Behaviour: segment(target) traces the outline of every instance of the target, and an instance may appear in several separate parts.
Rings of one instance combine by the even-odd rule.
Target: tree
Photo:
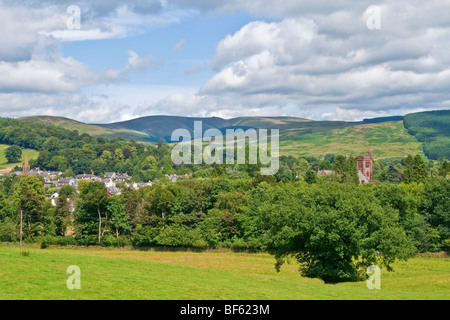
[[[404,181],[406,184],[415,182],[417,183],[424,182],[427,173],[425,161],[418,154],[413,158],[410,154],[404,161],[405,166],[404,177]]]
[[[158,184],[152,192],[151,200],[151,207],[154,213],[161,217],[164,220],[168,214],[172,214],[172,207],[174,203],[175,197],[168,187],[164,185]]]
[[[22,149],[18,146],[14,145],[5,150],[5,156],[8,161],[8,163],[15,163],[19,162],[22,156]]]
[[[325,154],[324,160],[330,162],[332,164],[333,164],[336,157],[334,154],[327,154],[326,156]]]
[[[450,172],[450,162],[446,160],[444,160],[441,164],[439,168],[439,175],[444,178],[448,177],[447,176]]]
[[[48,163],[48,168],[52,170],[57,170],[63,172],[67,170],[68,166],[68,160],[63,156],[54,156],[51,160],[49,164]]]
[[[359,184],[359,178],[358,176],[356,160],[352,157],[347,158],[341,155],[337,155],[335,159],[333,164],[333,168],[337,175],[341,178],[338,180],[342,183]]]
[[[285,183],[293,181],[295,178],[295,177],[292,171],[288,166],[283,164],[284,165],[281,165],[278,171],[275,175],[275,179],[276,178],[278,182],[283,182]]]
[[[395,165],[391,164],[390,164],[387,170],[385,177],[385,181],[394,184],[398,184],[402,182],[402,176],[401,172],[397,169]]]
[[[297,188],[290,186],[279,186],[267,192],[266,200],[257,208],[260,226],[264,231],[262,238],[268,252],[274,255],[277,262],[276,267],[278,271],[289,257],[295,257],[299,263],[302,275],[323,280],[328,283],[347,281],[358,281],[363,279],[368,266],[377,265],[392,270],[392,263],[397,259],[407,259],[415,253],[415,249],[399,223],[398,212],[390,207],[384,208],[375,196],[373,188],[369,185],[365,187],[336,184],[323,184]]]
[[[296,163],[293,168],[299,177],[301,176],[305,176],[306,172],[310,169],[310,165],[307,160],[303,158],[299,158],[297,165]]]
[[[305,181],[309,184],[313,184],[317,182],[317,174],[316,172],[312,170],[308,170],[306,173],[305,177]]]
[[[102,182],[93,182],[81,181],[79,185],[80,195],[75,214],[76,220],[78,222],[80,230],[83,235],[91,235],[97,233],[98,235],[98,241],[100,242],[106,228],[102,229],[108,222],[107,208],[109,197],[106,188]],[[95,232],[97,228],[98,232]]]
[[[426,192],[421,210],[431,227],[438,231],[442,248],[445,250],[450,250],[450,180],[444,179],[439,185],[429,188]]]
[[[72,223],[72,207],[74,199],[77,193],[74,187],[69,185],[62,187],[59,191],[58,199],[57,199],[55,211],[55,220],[56,234],[61,236],[65,236],[68,228]]]
[[[15,210],[18,215],[22,211],[24,226],[25,235],[31,237],[40,235],[42,230],[44,219],[44,214],[43,209],[45,200],[43,182],[38,177],[25,175],[20,177],[20,181],[14,185],[14,200]]]
[[[111,198],[108,204],[107,209],[110,214],[111,220],[111,226],[115,231],[117,239],[120,232],[130,231],[131,227],[129,223],[129,218],[126,213],[125,209],[125,205],[122,198],[116,197]]]

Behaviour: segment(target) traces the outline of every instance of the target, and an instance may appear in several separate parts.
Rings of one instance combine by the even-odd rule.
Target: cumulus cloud
[[[338,117],[353,119],[357,115],[385,115],[391,112],[407,112],[405,106],[412,108],[449,108],[450,67],[448,57],[443,49],[450,45],[448,35],[450,23],[437,14],[437,20],[423,18],[423,12],[437,12],[443,9],[426,4],[401,2],[381,5],[383,28],[379,30],[369,30],[365,23],[365,9],[359,12],[350,7],[328,14],[319,10],[310,12],[309,18],[285,18],[278,22],[254,21],[244,26],[237,32],[224,38],[217,46],[212,66],[217,72],[200,90],[200,95],[211,95],[219,99],[232,97],[248,108],[260,107],[265,108],[295,106],[298,111],[320,109],[325,110],[333,108],[334,112],[324,112],[326,118]],[[346,118],[344,109],[349,111]]]

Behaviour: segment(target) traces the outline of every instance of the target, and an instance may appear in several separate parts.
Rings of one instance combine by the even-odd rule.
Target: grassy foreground
[[[274,258],[267,254],[255,254],[211,251],[198,253],[190,252],[173,252],[141,251],[121,249],[65,248],[40,249],[35,247],[27,247],[22,251],[28,251],[30,256],[22,256],[20,248],[11,246],[0,246],[0,300],[69,300],[73,299],[86,300],[344,300],[348,299],[359,300],[446,300],[450,298],[450,259],[442,257],[417,257],[405,262],[396,263],[394,273],[389,273],[383,268],[381,272],[381,290],[369,290],[365,282],[325,285],[322,280],[300,277],[295,263],[284,266],[279,274],[275,272],[274,265]],[[70,265],[78,265],[81,271],[81,290],[68,290],[66,283],[70,275],[66,271]]]

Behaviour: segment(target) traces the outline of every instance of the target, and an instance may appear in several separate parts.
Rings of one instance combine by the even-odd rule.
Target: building
[[[119,173],[115,175],[115,180],[118,182],[122,182],[122,183],[132,178],[131,176],[130,176],[126,173]]]
[[[76,179],[79,180],[98,181],[102,181],[101,180],[100,178],[93,174],[78,174],[77,176],[76,174]]]
[[[319,176],[323,176],[330,175],[334,173],[334,171],[330,170],[319,170],[318,173]]]
[[[25,153],[25,158],[23,168],[22,174],[25,175],[29,173],[30,171],[30,167],[28,159],[28,155],[26,154]]]
[[[357,166],[358,174],[360,177],[360,183],[365,183],[374,181],[373,180],[373,159],[372,154],[373,156],[372,150],[369,150],[368,155],[364,156],[360,156],[356,157]],[[363,178],[365,177],[366,179]]]

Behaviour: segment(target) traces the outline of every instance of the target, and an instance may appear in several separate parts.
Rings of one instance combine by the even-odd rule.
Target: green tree
[[[75,213],[75,217],[79,227],[79,231],[82,236],[86,236],[96,234],[98,235],[98,241],[100,242],[106,228],[108,221],[107,208],[109,197],[104,184],[100,182],[92,182],[82,181],[79,185],[80,196]]]
[[[450,236],[450,180],[444,179],[436,186],[429,187],[425,194],[421,210],[425,218],[432,228],[438,231],[440,239],[441,246],[443,250],[450,250],[449,242]]]
[[[408,154],[408,156],[404,161],[405,166],[404,177],[404,182],[408,184],[409,183],[418,182],[416,183],[424,182],[427,174],[426,165],[425,161],[419,156],[421,155],[417,155],[414,157]]]
[[[336,157],[334,154],[327,154],[326,156],[325,154],[324,160],[332,164],[333,164]]]
[[[289,257],[295,257],[300,264],[302,276],[320,278],[329,283],[362,280],[368,266],[373,265],[384,266],[391,270],[393,262],[397,259],[406,259],[414,254],[415,249],[399,223],[398,212],[391,208],[386,208],[381,205],[370,185],[366,187],[335,184],[330,183],[299,188],[279,186],[267,192],[267,198],[258,208],[258,218],[264,231],[263,240],[267,249],[277,260],[276,267],[278,271]]]
[[[77,194],[75,188],[69,185],[62,187],[59,191],[58,198],[56,202],[55,215],[55,220],[56,234],[60,236],[65,236],[67,231],[68,227],[72,225],[72,207],[74,203],[76,195]]]
[[[444,160],[441,164],[439,168],[439,175],[444,178],[448,177],[447,176],[450,172],[450,162],[446,160]]]
[[[45,220],[44,203],[45,200],[43,183],[37,176],[31,176],[25,175],[20,177],[20,181],[14,185],[14,199],[15,211],[18,215],[22,212],[23,220],[23,231],[26,237],[33,237],[41,235]]]
[[[313,184],[317,182],[317,174],[316,172],[312,170],[308,170],[306,173],[305,177],[305,181],[309,184]]]
[[[19,162],[22,156],[22,150],[19,146],[13,145],[6,149],[5,154],[5,156],[8,161],[8,163],[15,163]]]
[[[281,165],[278,171],[275,175],[275,179],[276,178],[278,182],[283,182],[285,183],[293,181],[295,178],[295,177],[292,171],[288,166],[283,164],[284,165]]]
[[[131,231],[131,226],[129,223],[129,218],[126,213],[125,206],[122,198],[116,196],[110,199],[108,204],[107,209],[110,214],[111,220],[111,226],[114,230],[118,239],[120,233]]]
[[[337,155],[335,159],[333,164],[333,168],[335,172],[339,177],[339,182],[343,183],[354,184],[359,184],[359,179],[357,170],[357,166],[355,158],[351,157],[347,158],[341,155]]]
[[[402,182],[402,176],[401,172],[397,169],[395,165],[391,164],[388,167],[388,168],[385,175],[385,181],[394,184],[398,184]]]
[[[68,168],[68,159],[63,156],[54,156],[51,160],[49,164],[48,163],[48,168],[51,170],[57,170],[63,172],[67,170]]]
[[[164,220],[172,213],[172,207],[174,203],[175,197],[173,193],[169,189],[166,185],[158,184],[152,192],[151,195],[151,207],[153,212],[159,216]]]

